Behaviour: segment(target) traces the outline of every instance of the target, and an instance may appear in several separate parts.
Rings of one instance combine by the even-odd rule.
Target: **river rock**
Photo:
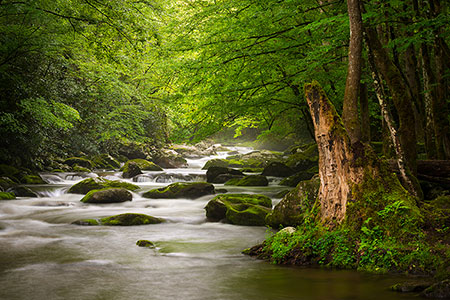
[[[308,171],[302,171],[283,179],[279,184],[282,185],[292,187],[296,187],[300,181],[310,180],[316,173],[313,173]]]
[[[142,247],[155,248],[155,244],[153,242],[146,240],[138,240],[136,243],[137,246]]]
[[[90,173],[91,171],[90,169],[80,166],[76,164],[76,165],[73,166],[72,169],[74,172],[83,173],[83,172],[86,173]]]
[[[304,219],[304,215],[309,213],[315,203],[318,192],[320,181],[317,177],[308,181],[303,181],[298,184],[296,188],[291,191],[276,205],[271,213],[266,217],[266,223],[272,227],[277,228],[281,226],[296,226],[301,224]]]
[[[266,176],[285,177],[291,176],[294,172],[291,168],[280,162],[270,162],[264,169],[262,173],[262,175]]]
[[[235,178],[228,180],[225,184],[225,185],[246,186],[268,186],[269,183],[266,177],[262,175],[249,175],[242,178]]]
[[[88,219],[78,220],[72,223],[76,225],[93,226],[101,225],[108,226],[128,226],[141,225],[156,224],[164,222],[164,219],[158,218],[144,214],[130,213],[121,214],[112,216],[99,219]]]
[[[214,167],[209,167],[206,173],[206,178],[207,182],[214,183],[224,183],[228,180],[237,176],[241,177],[241,179],[244,175],[241,171],[233,169],[230,168],[213,166]],[[226,175],[219,178],[217,178],[221,175]]]
[[[306,171],[307,170],[318,165],[318,156],[316,157],[309,157],[300,152],[299,152],[289,156],[285,161],[285,164],[296,172]]]
[[[46,184],[46,182],[38,175],[26,175],[21,178],[21,183],[28,184]]]
[[[134,176],[142,174],[141,170],[137,163],[132,161],[130,162],[129,162],[123,172],[122,177],[125,178],[133,178]]]
[[[93,163],[95,168],[98,169],[112,170],[121,168],[120,167],[120,163],[114,158],[111,155],[107,154],[100,154],[102,155],[97,155],[91,158],[92,163]]]
[[[148,161],[144,159],[134,159],[126,162],[124,166],[120,169],[124,172],[128,172],[129,164],[132,163],[136,164],[140,169],[140,170],[151,171],[163,171],[163,170],[160,166],[155,164],[155,163]]]
[[[404,293],[422,292],[423,291],[427,288],[431,286],[431,283],[427,282],[423,282],[422,281],[418,282],[405,282],[396,284],[391,286],[390,289],[393,291]]]
[[[17,184],[8,177],[0,177],[0,186],[1,190],[5,191],[6,190],[15,186],[17,186]]]
[[[17,197],[38,197],[38,195],[30,189],[28,187],[20,186],[15,186],[17,187],[13,187],[7,190],[6,192],[12,193]]]
[[[84,203],[117,203],[129,201],[132,201],[132,194],[128,190],[121,188],[106,188],[99,190],[92,190],[87,193],[80,201]]]
[[[68,191],[68,193],[82,194],[86,194],[92,190],[97,190],[107,188],[124,188],[132,191],[140,188],[139,186],[129,183],[125,182],[108,180],[104,178],[100,177],[92,178],[85,179],[72,186]]]
[[[212,184],[204,182],[195,182],[191,183],[185,182],[178,182],[169,185],[165,187],[151,190],[143,194],[143,197],[150,198],[161,198],[165,199],[180,198],[186,198],[193,199],[207,195],[214,194],[215,192],[214,186]]]
[[[235,194],[222,194],[224,195],[219,195],[209,201],[205,208],[207,220],[215,222],[224,220],[232,224],[238,225],[255,226],[260,226],[265,224],[265,218],[270,211],[272,206],[271,199],[263,195]]]
[[[421,294],[422,295],[428,298],[441,299],[450,299],[450,279],[447,279],[436,283],[424,290]]]
[[[0,192],[0,200],[12,200],[16,198],[15,194],[7,192]]]
[[[68,165],[72,167],[76,165],[89,169],[93,169],[93,165],[91,161],[85,158],[77,157],[72,157],[65,160],[64,159],[64,164]]]
[[[153,157],[153,161],[160,166],[164,168],[184,168],[188,167],[186,159],[184,158],[174,150],[167,149],[163,149],[155,153]]]
[[[141,143],[133,142],[126,142],[128,143],[123,143],[119,146],[118,151],[119,156],[124,156],[128,159],[145,159],[150,158],[151,149],[145,144]]]
[[[212,167],[216,167],[227,168],[229,164],[229,162],[225,159],[213,159],[206,162],[202,169],[205,170],[205,169],[208,170]]]

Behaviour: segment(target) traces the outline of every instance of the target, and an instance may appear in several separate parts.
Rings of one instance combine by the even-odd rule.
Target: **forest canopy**
[[[114,152],[121,143],[135,142],[161,146],[169,142],[196,142],[230,128],[236,137],[252,128],[256,130],[261,145],[279,144],[284,146],[309,140],[314,136],[311,118],[303,91],[303,85],[317,79],[339,112],[342,111],[348,60],[349,36],[349,20],[346,1],[255,1],[249,0],[227,1],[119,1],[87,0],[51,1],[0,1],[0,90],[1,94],[0,129],[4,140],[0,155],[2,161],[37,165],[47,157],[108,152]],[[430,158],[449,158],[449,137],[448,90],[450,51],[448,45],[450,20],[447,3],[434,0],[382,1],[361,1],[364,35],[361,85],[357,88],[359,105],[357,112],[364,141],[384,141],[384,154],[388,157],[394,154],[379,104],[377,90],[383,93],[387,107],[400,134],[404,131],[402,116],[405,106],[414,117],[410,123],[415,128],[410,144],[424,143],[423,156]],[[402,108],[395,100],[395,92],[378,61],[389,59],[409,100]],[[387,56],[383,58],[372,52],[381,46]],[[379,86],[375,85],[372,73],[380,75]]]

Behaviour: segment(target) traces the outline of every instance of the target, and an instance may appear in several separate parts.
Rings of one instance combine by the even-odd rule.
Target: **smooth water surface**
[[[206,222],[204,207],[213,196],[206,196],[195,200],[181,199],[146,199],[139,195],[152,188],[164,186],[171,182],[184,180],[196,181],[204,179],[205,171],[200,169],[210,157],[196,160],[189,160],[190,168],[186,169],[166,170],[162,172],[148,172],[135,181],[142,189],[133,194],[133,202],[101,205],[80,203],[81,195],[65,193],[70,186],[86,177],[99,176],[95,174],[43,174],[44,178],[52,184],[31,187],[39,193],[40,198],[24,198],[0,202],[0,299],[305,299],[331,300],[336,299],[408,299],[411,297],[390,292],[387,287],[403,278],[392,276],[380,276],[348,271],[337,271],[277,266],[242,255],[241,251],[262,241],[268,233],[266,227],[248,227]],[[143,213],[167,219],[166,223],[154,225],[124,227],[90,226],[71,225],[73,221],[86,218],[96,218],[126,212]],[[254,188],[225,187],[232,192],[262,193],[272,197],[277,192],[286,188],[276,185],[277,180],[272,180],[270,187]],[[141,239],[153,241],[156,245],[156,249],[138,247],[135,242]],[[121,179],[121,172],[111,172],[99,175],[112,179]]]

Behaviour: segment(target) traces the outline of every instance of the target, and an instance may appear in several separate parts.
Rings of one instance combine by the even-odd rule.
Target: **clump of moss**
[[[14,194],[13,193],[5,192],[0,192],[0,200],[11,200],[16,198]]]

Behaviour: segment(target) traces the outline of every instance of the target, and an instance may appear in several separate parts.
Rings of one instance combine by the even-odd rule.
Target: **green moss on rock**
[[[85,158],[77,157],[72,157],[65,160],[64,159],[64,164],[71,166],[77,165],[85,168],[92,169],[93,167],[93,163],[89,160]]]
[[[99,221],[100,220],[94,219],[84,219],[82,220],[78,220],[73,222],[72,224],[76,225],[89,226],[96,226],[101,225]]]
[[[249,175],[242,178],[235,178],[228,180],[225,184],[225,185],[246,186],[267,186],[269,183],[266,177],[262,175]]]
[[[13,193],[5,192],[0,192],[0,200],[11,200],[16,198],[14,194]]]
[[[146,240],[138,240],[136,243],[137,246],[142,247],[155,248],[155,244],[153,242]]]
[[[128,213],[124,213],[126,214],[121,214],[109,217],[103,218],[100,221],[101,225],[114,226],[130,226],[141,225],[156,224],[161,223],[165,220],[144,214]]]
[[[258,226],[264,225],[266,216],[271,211],[271,199],[262,195],[238,194],[223,194],[225,195],[220,195],[209,201],[205,208],[206,212],[206,216],[209,221],[216,221],[225,220],[230,223],[235,225]]]
[[[139,189],[139,186],[130,183],[118,181],[112,181],[101,177],[95,178],[90,178],[83,180],[76,184],[71,187],[68,191],[68,193],[82,194],[86,194],[92,190],[97,190],[107,188],[124,188],[133,191]]]
[[[160,198],[164,199],[183,198],[187,198],[192,199],[216,193],[213,185],[209,183],[203,182],[178,182],[169,185],[165,187],[151,190],[143,194],[143,197],[150,198]]]
[[[152,162],[148,161],[144,159],[134,159],[126,162],[125,164],[121,169],[121,171],[126,172],[130,171],[128,170],[129,164],[133,162],[134,163],[142,170],[149,171],[162,171],[163,169],[159,166]]]
[[[21,182],[25,184],[46,184],[46,183],[40,176],[36,175],[26,175],[21,178]]]
[[[121,188],[106,188],[104,189],[96,190],[92,190],[87,193],[80,201],[84,203],[96,203],[100,204],[105,203],[117,203],[129,201],[132,201],[132,194],[128,190]]]
[[[279,184],[282,185],[292,187],[296,187],[300,181],[310,180],[316,173],[312,173],[307,171],[302,171],[304,172],[299,172],[293,175],[283,179]]]
[[[72,169],[74,172],[83,172],[90,173],[91,171],[91,170],[85,167],[80,166],[76,164],[76,165],[73,166]]]

